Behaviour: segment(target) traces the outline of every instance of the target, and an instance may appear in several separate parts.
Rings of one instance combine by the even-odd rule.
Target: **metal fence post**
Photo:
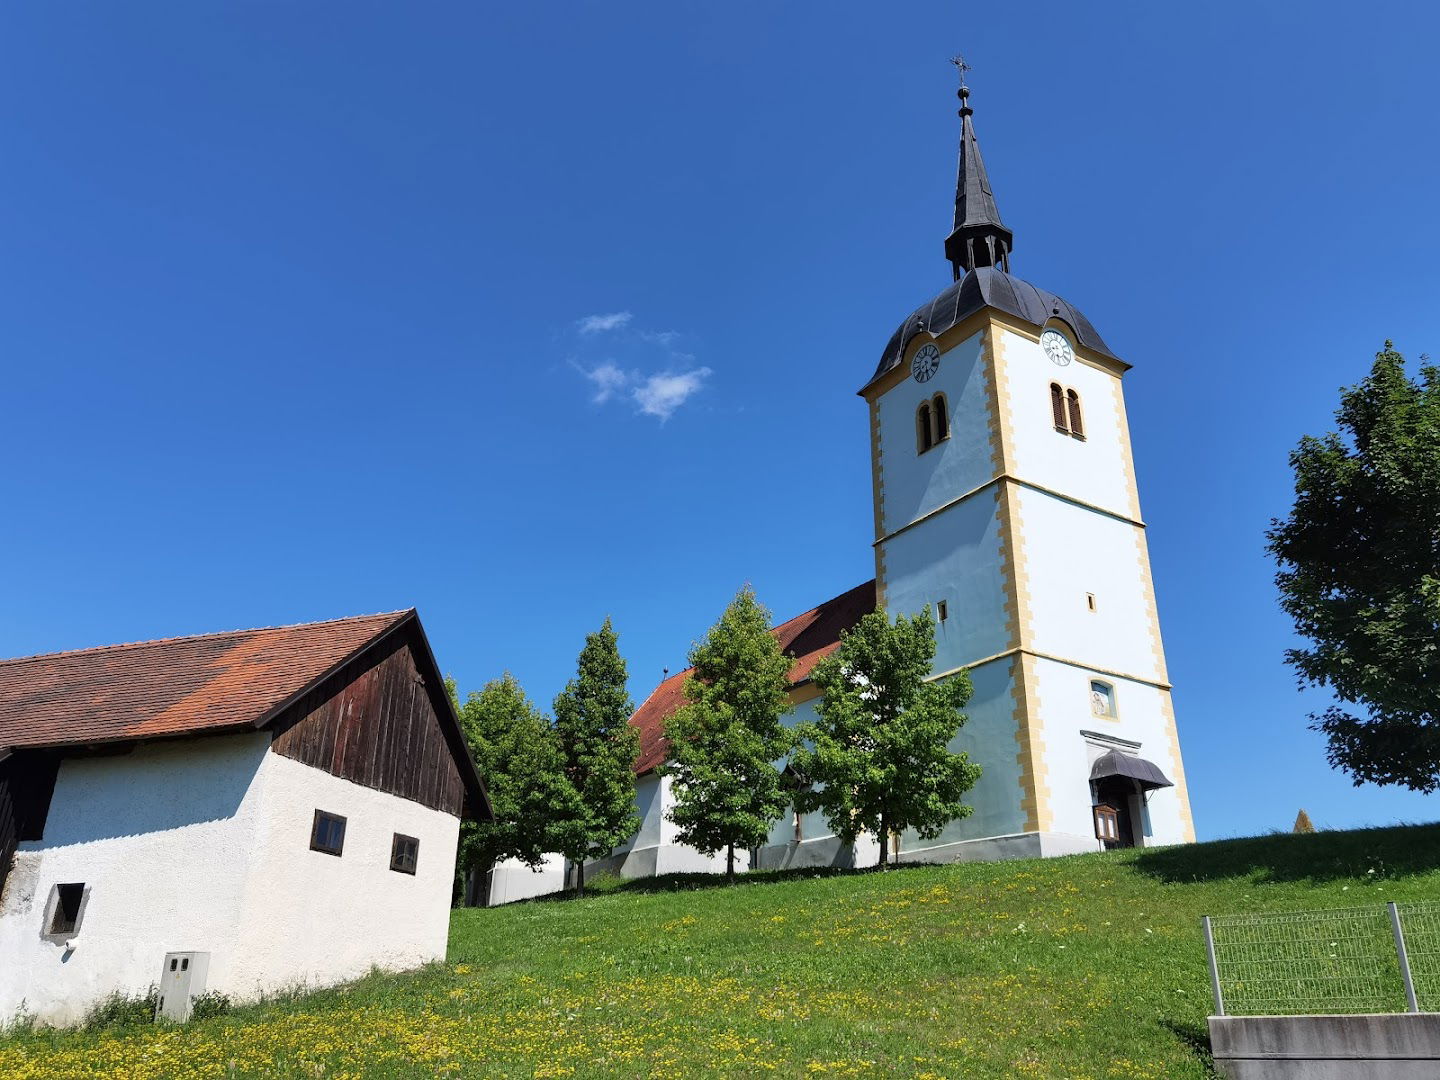
[[[1218,969],[1210,916],[1202,916],[1202,926],[1205,942],[1211,985],[1215,1006],[1215,1016],[1225,1016],[1225,1010]],[[1408,985],[1408,970],[1407,972],[1407,987]],[[1412,1004],[1414,999],[1412,991]]]
[[[1396,902],[1387,902],[1400,969],[1407,1000],[1407,1012],[1418,1013],[1419,1009],[1401,922]]]

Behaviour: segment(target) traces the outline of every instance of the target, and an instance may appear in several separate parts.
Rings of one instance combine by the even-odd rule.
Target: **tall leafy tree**
[[[981,767],[947,747],[967,718],[961,710],[973,692],[968,674],[961,672],[940,681],[927,681],[935,653],[934,622],[928,607],[913,619],[900,615],[892,625],[883,611],[867,614],[854,629],[843,635],[838,649],[816,666],[811,678],[824,695],[817,707],[817,719],[796,729],[801,743],[791,760],[795,771],[805,782],[797,797],[796,807],[803,812],[820,808],[835,835],[852,845],[862,830],[881,837],[879,865],[887,866],[890,833],[910,828],[926,839],[936,837],[947,822],[973,812],[962,799],[980,777]]]
[[[546,852],[555,850],[556,822],[575,812],[579,797],[564,774],[559,742],[549,720],[535,707],[509,672],[472,694],[459,710],[461,726],[488,791],[494,814],[493,820],[462,824],[458,865],[462,878],[488,873],[499,861],[514,858],[537,868]],[[447,682],[453,700],[456,696],[452,680]]]
[[[1428,793],[1440,788],[1440,369],[1422,359],[1418,380],[1407,376],[1404,359],[1388,340],[1365,380],[1342,391],[1335,432],[1302,439],[1289,459],[1295,471],[1295,503],[1288,517],[1271,522],[1267,548],[1277,561],[1280,604],[1310,646],[1285,653],[1303,685],[1328,687],[1340,702],[1310,716],[1311,726],[1327,735],[1330,765],[1349,773],[1355,783],[1393,784]]]
[[[688,656],[694,672],[684,686],[686,701],[666,722],[666,735],[671,744],[670,759],[661,771],[672,778],[675,803],[669,816],[678,829],[679,840],[707,854],[726,851],[726,875],[734,877],[736,847],[747,848],[763,844],[774,821],[784,813],[789,800],[774,762],[786,754],[792,741],[781,720],[792,708],[788,699],[788,672],[792,663],[769,630],[770,618],[748,585],[739,592],[719,620]]]
[[[634,707],[626,688],[627,669],[618,649],[618,638],[608,617],[600,629],[588,635],[578,659],[577,674],[554,701],[555,725],[563,754],[565,774],[580,798],[576,810],[557,823],[557,849],[578,866],[577,892],[583,892],[585,860],[605,855],[637,830],[641,819],[636,811],[634,765],[639,749],[639,735],[628,723]]]

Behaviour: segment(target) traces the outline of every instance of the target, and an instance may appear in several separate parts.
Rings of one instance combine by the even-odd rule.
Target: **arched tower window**
[[[1064,392],[1060,384],[1051,382],[1050,390],[1054,428],[1059,432],[1068,434],[1069,430]]]
[[[1084,439],[1084,430],[1079,395],[1074,389],[1069,389],[1066,394],[1068,410],[1070,434],[1077,438]]]
[[[928,401],[921,403],[916,415],[917,452],[923,453],[934,445],[932,426],[931,406]]]
[[[937,443],[949,438],[948,415],[948,404],[944,393],[936,393],[931,400],[931,404],[933,411],[933,422],[934,442]]]

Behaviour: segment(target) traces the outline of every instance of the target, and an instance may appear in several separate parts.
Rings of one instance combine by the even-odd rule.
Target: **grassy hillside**
[[[907,868],[887,873],[749,877],[733,888],[697,877],[608,885],[606,895],[455,913],[449,963],[405,976],[374,976],[348,987],[270,1003],[187,1026],[15,1034],[0,1041],[0,1075],[14,1079],[121,1075],[133,1078],[224,1077],[710,1077],[1203,1077],[1211,1075],[1205,1044],[1208,983],[1197,923],[1203,913],[1330,907],[1440,896],[1440,825],[1253,839],[1045,861]]]

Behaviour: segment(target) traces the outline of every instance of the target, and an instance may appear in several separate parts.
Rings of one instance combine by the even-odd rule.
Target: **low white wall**
[[[445,956],[458,824],[456,817],[344,780],[269,752],[270,735],[257,733],[142,745],[130,754],[63,761],[42,840],[22,844],[0,904],[0,1021],[23,1012],[56,1025],[74,1021],[112,991],[138,995],[158,980],[164,952],[193,950],[211,953],[208,987],[240,998],[301,983],[320,986],[363,974],[372,966],[403,968]],[[90,890],[78,932],[68,943],[45,940],[42,925],[52,885],[83,881]],[[338,857],[308,849],[315,808],[347,817],[344,853]],[[389,870],[392,835],[397,831],[420,839],[415,876]]]
[[[556,852],[544,855],[541,867],[533,870],[522,861],[515,859],[506,860],[496,865],[491,874],[488,904],[494,906],[560,892],[565,889],[567,860]]]

